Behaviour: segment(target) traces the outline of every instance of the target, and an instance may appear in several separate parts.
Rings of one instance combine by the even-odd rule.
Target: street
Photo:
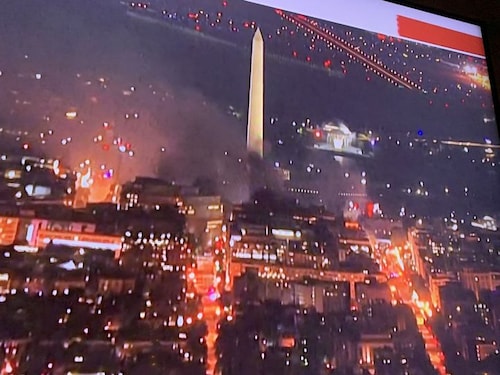
[[[393,304],[404,303],[410,306],[416,319],[418,329],[424,341],[426,351],[433,366],[440,375],[447,375],[444,363],[444,355],[442,351],[438,340],[428,327],[427,319],[431,317],[433,313],[430,301],[422,300],[414,289],[411,279],[411,274],[410,267],[406,265],[404,261],[403,248],[394,246],[392,244],[386,247],[376,248],[374,255],[375,259],[380,265],[381,271],[387,275]]]

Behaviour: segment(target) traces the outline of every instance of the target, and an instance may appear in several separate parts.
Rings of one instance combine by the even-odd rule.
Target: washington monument
[[[258,27],[253,37],[252,46],[251,66],[250,79],[249,101],[248,114],[247,137],[247,151],[257,155],[263,159],[263,128],[264,106],[264,43],[261,31]]]

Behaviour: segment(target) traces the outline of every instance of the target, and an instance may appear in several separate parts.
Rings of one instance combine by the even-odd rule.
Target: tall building
[[[247,151],[257,155],[261,158],[263,157],[263,127],[264,105],[264,42],[261,31],[258,27],[253,37],[252,48],[250,83],[248,116],[247,139]]]

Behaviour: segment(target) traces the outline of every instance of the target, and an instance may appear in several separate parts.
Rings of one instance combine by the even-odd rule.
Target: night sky
[[[421,90],[396,87],[341,51],[334,49],[280,17],[272,10],[239,1],[188,1],[151,1],[147,10],[114,2],[78,2],[52,1],[43,5],[30,1],[5,4],[0,17],[0,84],[0,125],[6,129],[28,131],[20,139],[4,136],[1,142],[22,145],[27,143],[32,151],[62,158],[74,169],[87,158],[104,170],[119,169],[122,181],[138,175],[159,175],[186,183],[205,174],[227,187],[233,185],[231,199],[244,199],[247,189],[236,182],[243,168],[248,82],[251,39],[256,26],[262,28],[266,43],[265,98],[266,147],[269,163],[293,161],[298,177],[310,163],[322,164],[324,171],[332,170],[332,176],[314,176],[323,191],[335,184],[341,169],[333,159],[306,151],[293,123],[299,124],[307,119],[316,126],[332,121],[343,121],[354,131],[371,131],[381,137],[375,159],[367,164],[350,165],[353,171],[368,170],[370,195],[380,194],[379,187],[391,183],[403,190],[424,180],[438,198],[446,186],[461,186],[457,201],[471,200],[464,209],[489,207],[496,202],[490,192],[498,182],[498,168],[493,159],[483,163],[484,149],[465,154],[463,149],[440,147],[432,156],[432,141],[453,140],[498,143],[490,91],[468,75],[467,70],[486,74],[486,65],[482,59],[387,37],[348,27],[319,21],[321,27],[349,42],[419,85]],[[423,139],[431,144],[416,152],[410,144]],[[79,116],[71,121],[64,117],[68,110],[76,110]],[[116,150],[120,145],[126,145],[126,156]],[[446,210],[455,206],[456,200],[447,205]],[[401,147],[394,148],[392,142],[401,142]],[[464,186],[471,192],[462,197]],[[463,172],[458,179],[455,172],[458,168]]]

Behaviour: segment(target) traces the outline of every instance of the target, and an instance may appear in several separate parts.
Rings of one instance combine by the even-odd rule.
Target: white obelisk
[[[264,103],[264,42],[261,31],[258,27],[253,37],[252,48],[250,81],[249,100],[248,117],[247,134],[247,151],[257,155],[263,159],[263,131]]]

